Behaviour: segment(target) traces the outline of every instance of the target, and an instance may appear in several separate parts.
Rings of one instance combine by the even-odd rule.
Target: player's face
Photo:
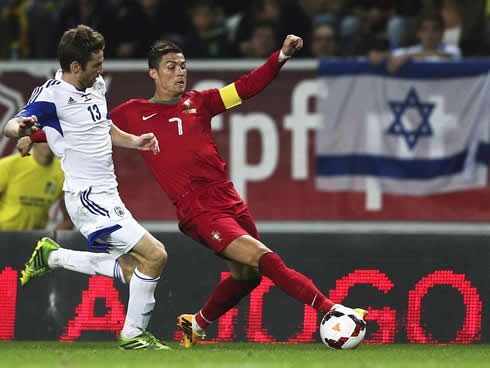
[[[91,57],[87,63],[85,69],[80,72],[78,81],[82,89],[83,88],[89,88],[93,86],[95,82],[97,77],[101,75],[103,71],[102,64],[104,59],[103,50],[91,54]]]
[[[168,53],[163,56],[159,66],[157,76],[155,80],[157,84],[157,89],[161,91],[165,94],[176,98],[181,96],[185,91],[186,87],[187,75],[186,62],[183,53]]]

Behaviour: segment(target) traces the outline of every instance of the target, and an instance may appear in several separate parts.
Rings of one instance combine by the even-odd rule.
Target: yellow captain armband
[[[226,109],[229,109],[242,103],[242,101],[238,94],[235,86],[234,83],[232,83],[220,89],[219,90],[220,95]]]

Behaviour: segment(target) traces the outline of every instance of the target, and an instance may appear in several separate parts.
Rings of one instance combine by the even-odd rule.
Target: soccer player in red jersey
[[[112,120],[121,130],[137,135],[153,131],[160,144],[160,153],[156,155],[142,151],[143,157],[157,180],[175,205],[180,231],[211,249],[225,260],[232,275],[219,283],[203,308],[195,314],[184,314],[178,317],[178,325],[184,333],[182,344],[184,348],[190,347],[204,337],[204,330],[214,321],[234,306],[260,284],[261,276],[267,276],[282,290],[294,298],[324,313],[334,307],[334,303],[324,296],[309,278],[285,265],[280,256],[262,243],[251,214],[225,173],[226,164],[218,154],[211,131],[211,118],[237,105],[260,92],[274,79],[288,58],[303,46],[303,40],[299,37],[288,34],[281,49],[273,53],[262,66],[223,88],[186,92],[187,72],[185,58],[181,49],[171,41],[159,41],[151,49],[148,57],[149,73],[155,84],[155,95],[149,100],[137,99],[128,101],[112,110],[110,114]],[[367,312],[357,308],[362,318]]]

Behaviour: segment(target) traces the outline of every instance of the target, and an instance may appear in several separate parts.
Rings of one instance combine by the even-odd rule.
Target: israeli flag
[[[490,60],[447,62],[416,62],[405,65],[396,75],[387,74],[383,67],[372,66],[366,61],[322,61],[319,66],[319,106],[321,121],[316,137],[316,189],[328,191],[369,191],[373,186],[382,193],[389,193],[409,195],[426,195],[481,187],[486,186],[489,150],[490,98]]]

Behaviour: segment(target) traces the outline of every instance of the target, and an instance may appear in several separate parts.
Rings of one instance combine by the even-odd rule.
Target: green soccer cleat
[[[23,287],[34,278],[38,277],[47,273],[52,270],[48,265],[48,256],[51,252],[60,248],[58,244],[48,237],[45,237],[39,240],[35,248],[29,261],[25,264],[25,268],[21,272],[21,286]]]
[[[149,331],[145,331],[140,335],[130,339],[124,338],[120,333],[119,343],[119,347],[124,350],[172,350],[171,348],[162,343],[153,335]]]

